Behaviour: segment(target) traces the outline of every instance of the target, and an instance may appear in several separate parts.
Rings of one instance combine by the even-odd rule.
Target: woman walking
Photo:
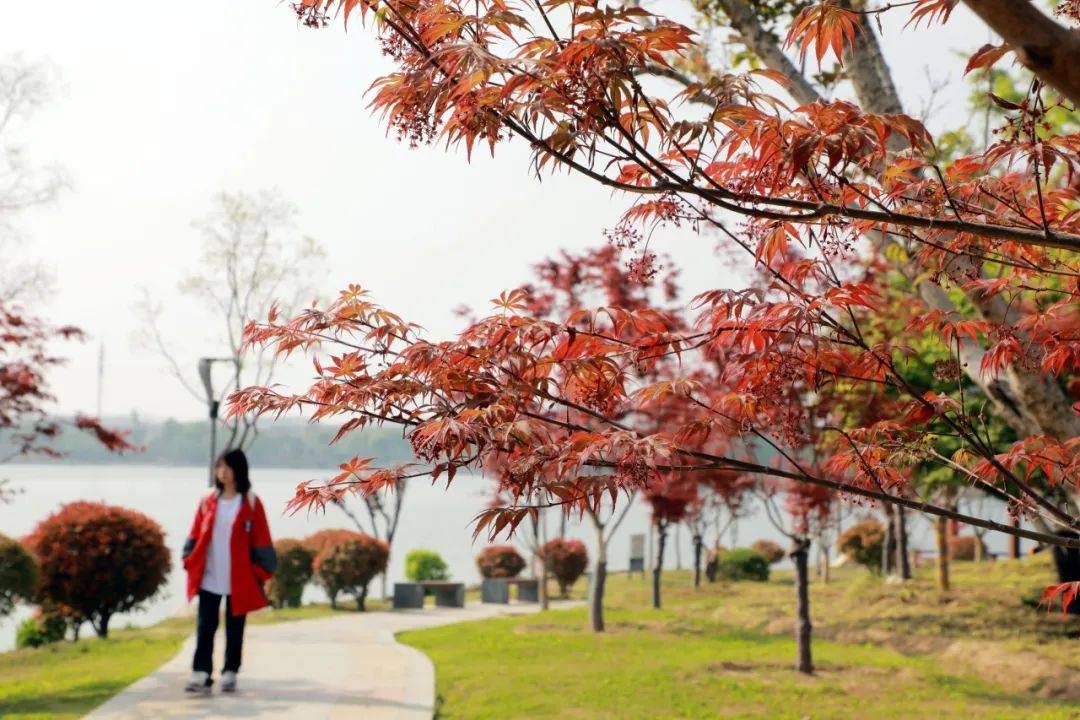
[[[222,692],[234,692],[237,688],[237,674],[240,667],[246,614],[269,605],[262,584],[271,577],[276,567],[276,558],[262,502],[251,492],[247,458],[242,450],[234,449],[221,454],[215,465],[216,488],[200,502],[183,554],[183,563],[187,573],[187,595],[189,601],[198,595],[197,636],[192,675],[185,688],[186,692],[208,694],[212,686],[214,636],[218,626],[222,597],[225,601],[225,655],[221,681]]]

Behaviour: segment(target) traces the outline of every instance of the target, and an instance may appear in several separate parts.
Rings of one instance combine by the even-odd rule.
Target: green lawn
[[[77,643],[63,642],[35,649],[24,649],[0,654],[0,720],[29,720],[78,718],[136,680],[154,670],[175,655],[183,641],[193,631],[194,619],[171,618],[149,628],[113,630],[107,640],[87,636]],[[311,605],[300,608],[259,612],[251,616],[250,623],[261,624],[315,618],[338,612],[352,612],[352,603],[335,612],[326,605]],[[380,601],[368,605],[380,606]]]
[[[1049,570],[1044,559],[1029,559],[1021,563],[957,567],[957,590],[945,596],[937,593],[925,574],[904,587],[888,586],[857,568],[845,569],[829,586],[814,583],[814,619],[822,637],[855,636],[853,625],[863,626],[858,642],[815,641],[816,676],[807,678],[793,671],[795,647],[789,632],[793,587],[784,572],[771,582],[690,587],[688,572],[667,574],[665,611],[650,609],[647,582],[616,575],[610,580],[609,632],[598,636],[587,630],[585,609],[554,611],[542,615],[468,623],[400,634],[399,639],[427,653],[436,663],[440,718],[607,718],[623,720],[673,718],[1080,718],[1080,705],[1038,693],[1006,688],[981,671],[937,654],[951,643],[984,636],[980,651],[1028,641],[1041,643],[1049,654],[1034,661],[1075,654],[1077,624],[1026,606],[1021,598],[1039,588]],[[965,609],[965,602],[976,604],[975,612]]]
[[[436,664],[440,719],[525,718],[661,719],[668,718],[1002,718],[1080,718],[1078,691],[1080,620],[1032,608],[1031,601],[1052,578],[1048,557],[1019,561],[955,565],[953,591],[938,593],[927,568],[905,585],[889,585],[858,568],[841,568],[830,583],[811,583],[817,674],[809,679],[793,671],[795,646],[791,640],[793,587],[789,573],[777,572],[769,583],[706,584],[695,590],[686,571],[665,573],[663,612],[649,608],[649,583],[619,574],[609,579],[608,632],[600,636],[587,631],[584,608],[456,625],[402,634],[399,639],[428,653]],[[92,639],[0,654],[0,719],[77,718],[174,655],[194,624],[191,619],[173,618],[146,629],[117,629],[106,641]],[[352,602],[335,611],[324,605],[254,614],[249,622],[259,624],[315,618],[354,610]],[[385,602],[372,600],[369,609],[384,609]]]

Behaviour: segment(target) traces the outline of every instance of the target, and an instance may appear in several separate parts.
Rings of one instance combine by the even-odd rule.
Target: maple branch
[[[1010,46],[1014,49],[1018,59],[1039,78],[1055,88],[1073,103],[1080,104],[1080,36],[1054,21],[1029,0],[963,0],[966,5]]]
[[[971,516],[926,502],[893,495],[815,476],[790,472],[754,463],[716,456],[701,452],[680,450],[680,453],[712,461],[711,463],[686,465],[656,465],[657,470],[677,471],[741,470],[820,486],[844,493],[848,493],[933,515],[938,516],[995,531],[1061,547],[1080,548],[1080,540],[1011,526],[993,521]],[[615,468],[615,463],[597,460],[587,464]]]

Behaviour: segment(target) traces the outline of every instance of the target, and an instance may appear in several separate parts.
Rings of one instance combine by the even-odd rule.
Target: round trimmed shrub
[[[301,541],[295,539],[287,538],[276,541],[274,546],[278,561],[277,567],[268,587],[268,596],[275,608],[296,607],[301,606],[303,589],[313,576],[313,564],[315,553]]]
[[[750,548],[762,554],[770,565],[782,561],[786,555],[785,551],[778,543],[766,539],[762,539],[751,544]]]
[[[588,565],[588,555],[584,543],[579,540],[568,540],[561,538],[556,538],[542,545],[541,555],[549,572],[556,578],[560,589],[560,595],[564,598],[568,596],[571,586],[581,577]]]
[[[16,648],[36,647],[61,641],[65,636],[68,624],[67,618],[61,613],[49,606],[39,608],[34,616],[25,620],[18,626],[16,636]]]
[[[171,568],[171,559],[162,530],[155,521],[139,512],[102,503],[81,501],[68,504],[39,523],[25,542],[37,557],[39,568],[39,594],[42,600],[62,609],[74,623],[89,621],[99,637],[107,637],[110,618],[115,614],[136,609],[155,596],[162,587]]]
[[[875,520],[864,520],[849,527],[838,537],[836,546],[838,551],[854,562],[864,566],[874,573],[880,573],[885,537],[885,528],[881,523]]]
[[[476,562],[481,575],[485,578],[514,578],[525,568],[526,562],[514,547],[506,545],[492,546],[484,548],[476,558]]]
[[[18,602],[32,602],[38,575],[37,565],[33,556],[19,541],[0,534],[0,618],[10,614]]]
[[[712,559],[713,569],[713,575],[716,580],[739,581],[748,580],[765,582],[769,577],[769,563],[763,554],[748,548],[737,548],[732,550],[718,552]]]
[[[448,566],[438,553],[424,549],[417,549],[408,553],[406,557],[406,578],[412,582],[449,580]]]
[[[384,542],[362,533],[349,533],[349,537],[335,544],[327,544],[315,557],[313,564],[314,577],[327,593],[332,607],[337,608],[336,600],[339,594],[350,594],[356,597],[358,610],[364,611],[368,585],[373,578],[386,569],[389,556],[389,546]]]
[[[974,535],[956,535],[948,538],[948,544],[949,556],[951,560],[962,561],[974,561],[976,557],[976,545],[982,541]],[[985,545],[981,556],[986,557]]]

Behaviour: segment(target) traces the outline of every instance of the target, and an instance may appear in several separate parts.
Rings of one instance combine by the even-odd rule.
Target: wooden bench
[[[425,596],[429,591],[435,598],[435,605],[442,607],[465,607],[465,584],[446,581],[424,581],[416,583],[394,583],[393,608],[398,609],[416,609],[423,608]]]
[[[481,588],[481,598],[483,603],[506,604],[510,602],[510,585],[517,586],[517,601],[522,602],[539,602],[539,582],[535,579],[501,578],[488,578],[483,580]]]

